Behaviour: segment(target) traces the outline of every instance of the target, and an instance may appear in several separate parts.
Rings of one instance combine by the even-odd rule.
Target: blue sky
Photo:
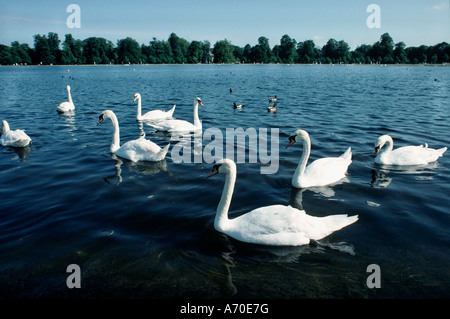
[[[92,36],[103,37],[116,44],[118,39],[132,37],[141,44],[147,44],[155,37],[160,40],[167,40],[171,32],[189,41],[196,40],[200,41],[209,40],[212,46],[216,41],[226,39],[242,47],[246,44],[255,45],[260,36],[268,37],[271,48],[278,43],[283,35],[287,34],[298,42],[312,39],[319,46],[323,46],[330,38],[346,41],[353,49],[362,44],[372,44],[380,39],[381,34],[388,32],[396,42],[404,41],[406,46],[433,45],[444,41],[450,42],[450,0],[295,0],[278,0],[274,1],[254,0],[154,0],[123,1],[115,0],[102,1],[94,0],[38,0],[34,1],[12,0],[0,0],[0,43],[7,45],[16,40],[33,46],[33,35],[56,32],[63,42],[65,33],[70,33],[77,39],[84,39]],[[71,2],[81,7],[81,28],[68,28],[66,21],[70,14],[65,10]],[[368,28],[366,21],[370,14],[366,10],[370,4],[377,4],[381,10],[381,28]]]

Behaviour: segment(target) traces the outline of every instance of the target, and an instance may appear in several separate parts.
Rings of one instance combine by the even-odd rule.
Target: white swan
[[[156,120],[168,118],[172,117],[176,107],[176,105],[174,105],[171,109],[167,111],[157,110],[153,110],[148,112],[143,115],[141,115],[141,95],[138,93],[136,93],[133,101],[134,103],[137,99],[138,100],[137,111],[136,120],[141,121],[152,120]]]
[[[428,144],[417,146],[405,146],[393,150],[393,140],[391,136],[387,135],[381,135],[375,143],[375,162],[379,164],[398,165],[421,165],[436,161],[438,158],[443,156],[443,153],[447,150],[447,146],[436,150],[437,149],[428,148]]]
[[[110,148],[110,152],[119,156],[130,160],[134,162],[141,161],[159,161],[164,159],[168,151],[170,144],[163,148],[160,147],[152,141],[145,139],[145,135],[140,137],[139,139],[128,141],[120,147],[120,139],[119,126],[117,118],[113,111],[105,109],[99,117],[98,125],[105,119],[111,119],[114,129],[112,142]]]
[[[2,124],[2,128],[0,132],[0,144],[4,146],[19,147],[25,147],[31,143],[31,139],[23,130],[17,129],[13,131],[11,130],[7,121],[3,119]]]
[[[198,97],[194,99],[194,122],[193,124],[189,122],[184,120],[174,119],[169,119],[153,122],[145,123],[153,127],[157,130],[168,132],[194,132],[202,129],[202,124],[198,116],[198,104],[203,105],[202,100]]]
[[[312,240],[319,240],[342,228],[347,226],[358,220],[358,215],[349,217],[345,214],[322,217],[316,217],[307,215],[305,211],[294,208],[290,206],[278,205],[267,206],[258,208],[232,219],[228,219],[228,212],[232,197],[236,176],[236,165],[231,159],[222,159],[214,166],[212,171],[207,177],[220,173],[226,174],[225,183],[214,221],[214,225],[215,229],[230,236],[235,239],[245,242],[267,245],[288,246],[296,246],[308,244]]]
[[[350,146],[340,157],[331,157],[321,158],[314,161],[307,166],[307,162],[309,158],[311,149],[311,143],[309,135],[306,131],[300,129],[295,131],[291,137],[289,137],[289,142],[286,148],[287,148],[296,142],[303,141],[303,152],[292,179],[292,186],[299,188],[303,188],[330,185],[344,178],[349,166],[352,161],[352,155]]]
[[[61,113],[72,111],[76,108],[75,107],[73,103],[70,91],[71,89],[69,85],[66,86],[66,87],[68,94],[68,101],[60,103],[57,107],[57,111]]]

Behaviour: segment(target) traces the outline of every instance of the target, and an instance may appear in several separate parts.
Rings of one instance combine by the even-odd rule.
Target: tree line
[[[395,43],[391,36],[387,33],[382,34],[378,42],[371,44],[362,44],[352,51],[349,45],[343,40],[338,41],[332,38],[321,48],[316,45],[313,40],[298,42],[286,34],[282,36],[279,43],[272,47],[269,44],[269,39],[263,36],[259,37],[256,45],[247,44],[243,47],[234,45],[227,39],[217,41],[212,47],[209,41],[188,41],[172,32],[167,40],[159,40],[154,37],[149,43],[140,45],[136,40],[130,37],[118,40],[115,46],[113,42],[101,37],[90,37],[84,40],[76,39],[70,34],[66,34],[62,45],[57,33],[49,32],[48,35],[34,35],[34,49],[27,44],[21,44],[17,41],[12,42],[10,46],[0,45],[0,65],[57,65],[80,64],[168,64],[229,63],[238,63],[329,64],[334,63],[353,64],[421,64],[426,63],[435,64],[450,63],[450,44],[444,42],[431,46],[406,47],[404,42]]]

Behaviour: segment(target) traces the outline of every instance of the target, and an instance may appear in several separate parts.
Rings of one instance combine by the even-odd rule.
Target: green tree
[[[301,63],[309,63],[316,62],[319,56],[319,50],[317,49],[315,44],[313,40],[307,40],[303,42],[299,42],[297,45],[297,61]]]
[[[189,45],[190,45],[188,41],[182,38],[178,37],[175,33],[171,33],[169,37],[168,41],[170,45],[172,52],[174,63],[179,63],[179,64],[188,62],[187,61],[187,52]]]
[[[231,43],[231,42],[226,39],[224,39],[216,42],[213,49],[214,59],[214,63],[233,63],[235,62],[235,58],[233,54],[234,48],[234,47]]]
[[[71,34],[66,34],[65,36],[65,40],[62,44],[62,57],[61,59],[63,64],[80,64],[84,63],[83,50],[83,43],[80,39],[75,40]]]
[[[400,42],[396,44],[395,43],[395,48],[393,51],[393,58],[395,63],[404,64],[408,63],[409,62],[408,59],[405,48],[406,48],[406,46],[404,42]]]
[[[53,62],[55,64],[60,64],[61,62],[62,52],[61,54],[60,45],[61,41],[59,39],[58,34],[53,32],[49,32],[47,38],[50,54],[54,56],[55,58]]]
[[[207,41],[203,41],[202,46],[203,53],[202,62],[204,63],[208,63],[208,64],[213,62],[213,55],[212,55],[210,42],[206,40]]]
[[[152,41],[150,41],[150,46],[145,50],[146,52],[147,59],[149,63],[160,64],[168,64],[173,63],[173,59],[172,50],[169,42],[162,40],[157,40],[154,36]]]
[[[85,59],[86,63],[91,64],[104,64],[113,63],[118,59],[114,51],[114,46],[112,42],[103,38],[95,37],[91,37],[83,40],[83,52]]]
[[[32,50],[33,49],[29,48],[28,44],[21,44],[17,41],[15,41],[11,43],[11,47],[10,51],[11,55],[12,63],[27,64],[32,64],[32,60],[30,54],[32,54]]]
[[[203,44],[199,41],[192,41],[187,50],[187,62],[196,64],[197,63],[201,63],[203,59],[204,52],[203,51]]]
[[[0,65],[8,65],[12,64],[11,49],[9,46],[4,45],[0,44]]]
[[[394,42],[392,38],[388,33],[383,33],[385,34],[381,35],[380,40],[373,44],[371,56],[371,58],[379,63],[384,63],[389,64],[394,63],[393,51],[394,47]]]
[[[263,36],[262,36],[258,38],[258,44],[253,47],[252,46],[251,55],[251,61],[257,63],[271,63],[272,53],[271,49],[269,45],[269,39]]]
[[[252,62],[251,59],[251,54],[252,48],[249,43],[244,46],[243,57],[245,63],[248,63]]]
[[[283,35],[280,41],[279,52],[279,56],[281,60],[282,63],[294,63],[297,59],[297,53],[296,48],[297,44],[295,39],[291,39],[286,33],[285,35]]]
[[[134,63],[132,64],[142,63],[144,58],[141,47],[136,40],[135,40],[130,37],[126,37],[128,38],[118,40],[117,47],[117,51],[118,63]]]
[[[56,57],[52,54],[47,37],[44,35],[35,34],[37,35],[34,35],[35,57],[35,63],[40,64],[52,64],[56,62]]]

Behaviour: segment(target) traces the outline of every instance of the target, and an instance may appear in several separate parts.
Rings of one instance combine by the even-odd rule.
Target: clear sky
[[[116,44],[118,39],[130,37],[147,46],[154,36],[159,40],[167,40],[172,31],[189,42],[195,40],[201,41],[208,40],[213,46],[216,41],[226,39],[239,46],[255,45],[260,36],[268,37],[271,48],[278,43],[283,35],[287,34],[298,42],[311,39],[319,46],[323,46],[330,38],[346,41],[353,49],[362,44],[372,44],[377,41],[383,33],[388,32],[396,43],[402,41],[408,46],[433,45],[444,41],[450,43],[450,0],[278,0],[274,1],[256,0],[116,0],[101,1],[95,0],[37,0],[33,1],[15,0],[0,0],[0,44],[10,45],[13,40],[33,46],[33,34],[57,33],[63,42],[66,33],[71,33],[74,38],[83,40],[92,36],[107,38]],[[66,21],[70,14],[66,10],[71,2],[80,6],[81,28],[68,28]],[[377,4],[380,9],[380,28],[368,28],[366,20],[372,13],[366,11],[369,4]]]

